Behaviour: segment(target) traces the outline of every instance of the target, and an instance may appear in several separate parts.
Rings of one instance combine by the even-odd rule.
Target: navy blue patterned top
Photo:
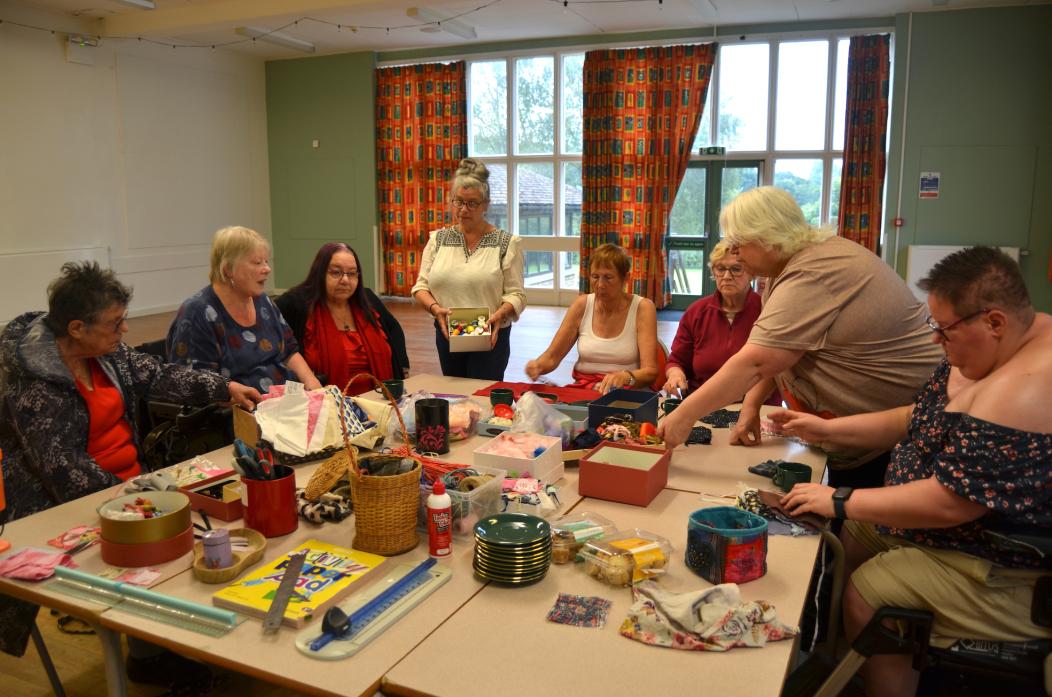
[[[166,341],[166,350],[170,362],[219,373],[226,378],[255,388],[265,394],[273,384],[283,384],[292,374],[287,365],[288,359],[300,350],[291,329],[266,293],[255,298],[256,323],[250,327],[239,325],[229,314],[212,288],[208,286],[193,295],[183,303],[169,330]]]
[[[937,529],[900,529],[881,526],[881,530],[919,544],[960,551],[992,561],[998,565],[1019,568],[1048,566],[1035,554],[1005,551],[984,536],[984,530],[1023,530],[1044,534],[1052,533],[1052,435],[1017,430],[976,418],[964,413],[946,411],[949,364],[944,360],[918,395],[906,438],[898,444],[893,453],[884,483],[892,485],[933,477],[957,495],[986,506],[990,511],[975,521],[951,528]]]

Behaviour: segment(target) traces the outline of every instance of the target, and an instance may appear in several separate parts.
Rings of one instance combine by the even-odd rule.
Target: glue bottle
[[[451,499],[442,480],[438,478],[434,483],[432,493],[427,497],[426,507],[430,556],[436,558],[448,557],[451,553],[452,520],[451,507]]]

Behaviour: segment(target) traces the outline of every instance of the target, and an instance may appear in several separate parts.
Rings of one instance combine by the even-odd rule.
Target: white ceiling
[[[303,56],[299,51],[248,39],[234,32],[236,27],[247,25],[268,30],[275,30],[315,44],[318,54],[446,47],[452,55],[464,44],[579,35],[694,28],[704,28],[698,34],[708,34],[714,26],[892,16],[898,13],[944,11],[970,8],[1052,3],[1052,0],[661,0],[568,0],[500,0],[272,0],[156,0],[156,10],[141,9],[116,0],[33,0],[30,5],[99,22],[90,31],[105,36],[141,37],[174,44],[219,45],[267,59]],[[405,15],[408,7],[428,7],[474,27],[478,37],[470,42]]]

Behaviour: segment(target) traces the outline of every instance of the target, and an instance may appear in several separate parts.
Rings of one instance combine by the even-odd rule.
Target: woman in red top
[[[381,380],[401,379],[407,375],[409,366],[402,329],[373,292],[363,285],[359,258],[353,249],[342,243],[334,242],[323,245],[318,251],[305,280],[279,297],[276,304],[299,342],[305,359],[313,371],[326,377],[326,383],[344,388],[352,377],[360,373],[369,373]],[[359,379],[345,391],[349,394],[359,394],[373,388],[372,381]]]
[[[729,358],[744,346],[761,308],[760,296],[751,287],[753,276],[746,271],[736,253],[730,252],[726,241],[720,241],[710,255],[709,266],[717,285],[717,291],[694,302],[686,311],[681,319],[666,365],[665,391],[673,395],[678,389],[686,396],[715,374]],[[769,400],[768,404],[781,405],[780,395],[775,391]]]

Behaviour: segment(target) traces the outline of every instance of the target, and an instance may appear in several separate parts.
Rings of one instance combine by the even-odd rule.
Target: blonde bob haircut
[[[228,226],[220,229],[214,234],[211,251],[209,280],[213,283],[224,284],[229,282],[228,272],[246,256],[262,248],[269,254],[271,250],[270,243],[262,236],[254,230],[241,226]]]
[[[733,247],[749,243],[757,243],[787,259],[807,247],[832,237],[835,233],[832,229],[815,227],[809,224],[796,200],[785,190],[771,186],[755,187],[742,193],[721,210],[719,222],[724,239]]]
[[[594,250],[589,257],[589,269],[600,268],[610,268],[617,272],[623,280],[628,276],[632,265],[631,258],[625,250],[619,246],[611,243],[605,243]]]

